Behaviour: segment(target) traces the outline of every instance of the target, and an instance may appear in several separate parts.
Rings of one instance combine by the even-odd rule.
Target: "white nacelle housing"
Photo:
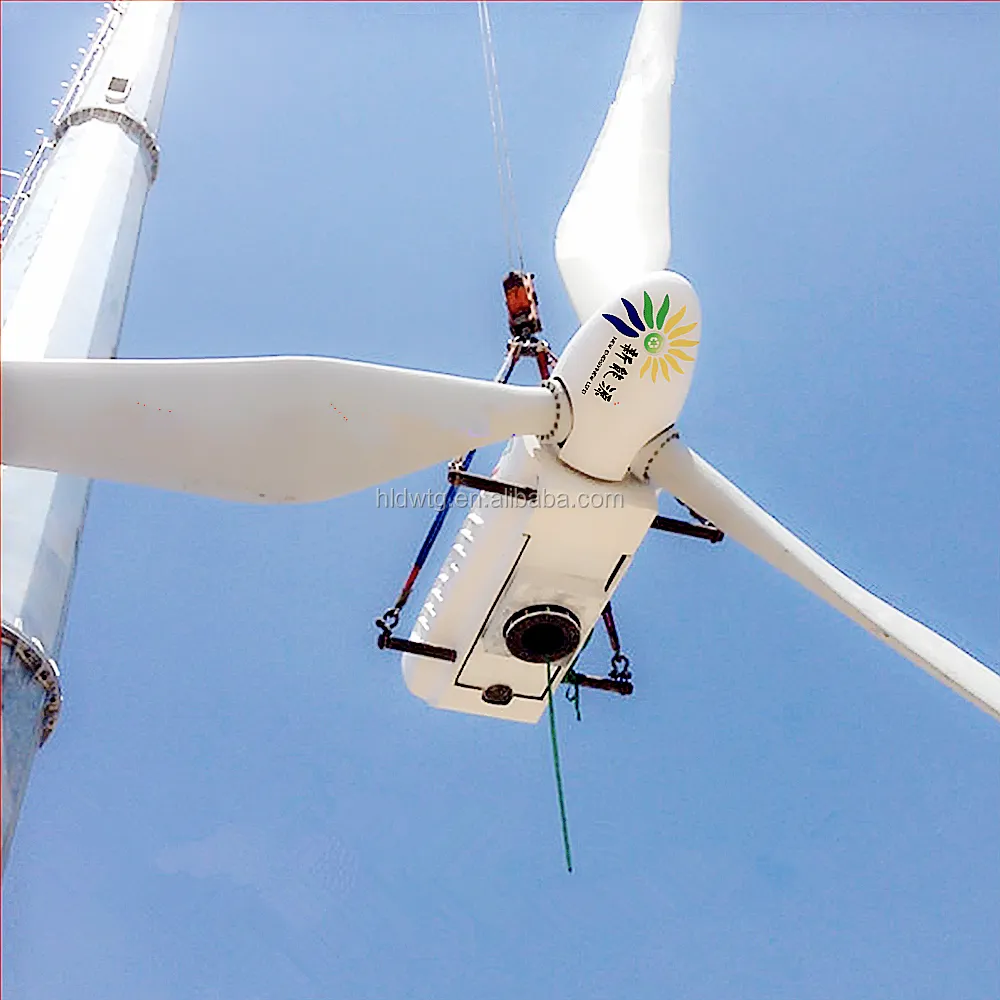
[[[551,662],[554,684],[567,672],[617,586],[657,512],[655,489],[631,477],[613,484],[586,477],[561,463],[556,447],[541,444],[535,436],[512,439],[492,475],[498,480],[536,488],[539,500],[534,505],[496,494],[481,493],[469,496],[471,508],[417,617],[410,640],[456,649],[458,655],[455,663],[409,654],[402,655],[403,674],[410,691],[436,707],[526,722],[536,722],[546,706],[547,663],[527,662],[510,654],[503,630],[512,617],[525,608],[552,605],[566,610],[579,621],[580,642],[566,655]],[[484,691],[499,684],[509,688],[513,696],[507,705],[484,701]]]

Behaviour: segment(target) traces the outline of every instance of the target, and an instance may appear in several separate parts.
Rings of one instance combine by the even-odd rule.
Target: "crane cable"
[[[488,6],[485,0],[478,0],[477,5],[486,79],[501,206],[509,262],[512,270],[516,264],[524,272],[524,258],[514,193],[512,171],[509,150],[507,143],[493,40],[492,28]]]

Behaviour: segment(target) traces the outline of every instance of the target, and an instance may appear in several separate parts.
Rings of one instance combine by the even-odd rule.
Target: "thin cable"
[[[573,871],[568,826],[560,764],[556,729],[554,703],[552,688],[551,664],[546,660],[548,708],[551,741],[563,840],[564,850],[568,873]]]
[[[496,64],[491,58],[489,49],[491,34],[488,29],[485,18],[488,14],[485,3],[481,0],[477,5],[485,72],[495,158],[501,211],[509,265],[513,269],[514,261],[511,240],[511,230],[508,218],[508,201],[505,188],[500,141],[500,131],[497,119],[494,81],[491,75],[491,67]]]
[[[511,161],[507,142],[489,10],[485,0],[480,0],[477,4],[495,153],[501,202],[501,207],[509,260],[512,268],[515,262],[514,248],[519,269],[524,271],[524,258],[514,193]]]

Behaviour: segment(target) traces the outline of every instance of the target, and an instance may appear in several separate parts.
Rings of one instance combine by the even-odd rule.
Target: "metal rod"
[[[712,525],[691,524],[685,521],[657,515],[651,523],[651,528],[686,536],[704,539],[714,544],[724,539],[724,532]]]
[[[534,502],[537,498],[537,491],[533,488],[504,482],[468,473],[461,469],[451,469],[448,474],[448,481],[455,487],[462,486],[487,492],[519,498],[527,502]]]
[[[633,694],[634,687],[630,679],[600,677],[582,674],[572,670],[565,675],[564,682],[592,689],[610,692],[625,696]]]
[[[378,638],[378,648],[394,650],[446,661],[453,662],[457,661],[457,651],[453,649],[395,637],[391,635],[381,634]]]
[[[620,653],[621,647],[610,601],[602,611],[602,617],[608,636],[610,644],[614,653]]]

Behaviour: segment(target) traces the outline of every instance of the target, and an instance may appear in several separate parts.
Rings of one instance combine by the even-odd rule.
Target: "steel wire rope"
[[[486,0],[478,0],[477,5],[494,149],[495,154],[502,215],[509,262],[513,270],[515,262],[520,270],[524,271],[524,256],[514,193],[511,160],[506,136],[490,14]]]

